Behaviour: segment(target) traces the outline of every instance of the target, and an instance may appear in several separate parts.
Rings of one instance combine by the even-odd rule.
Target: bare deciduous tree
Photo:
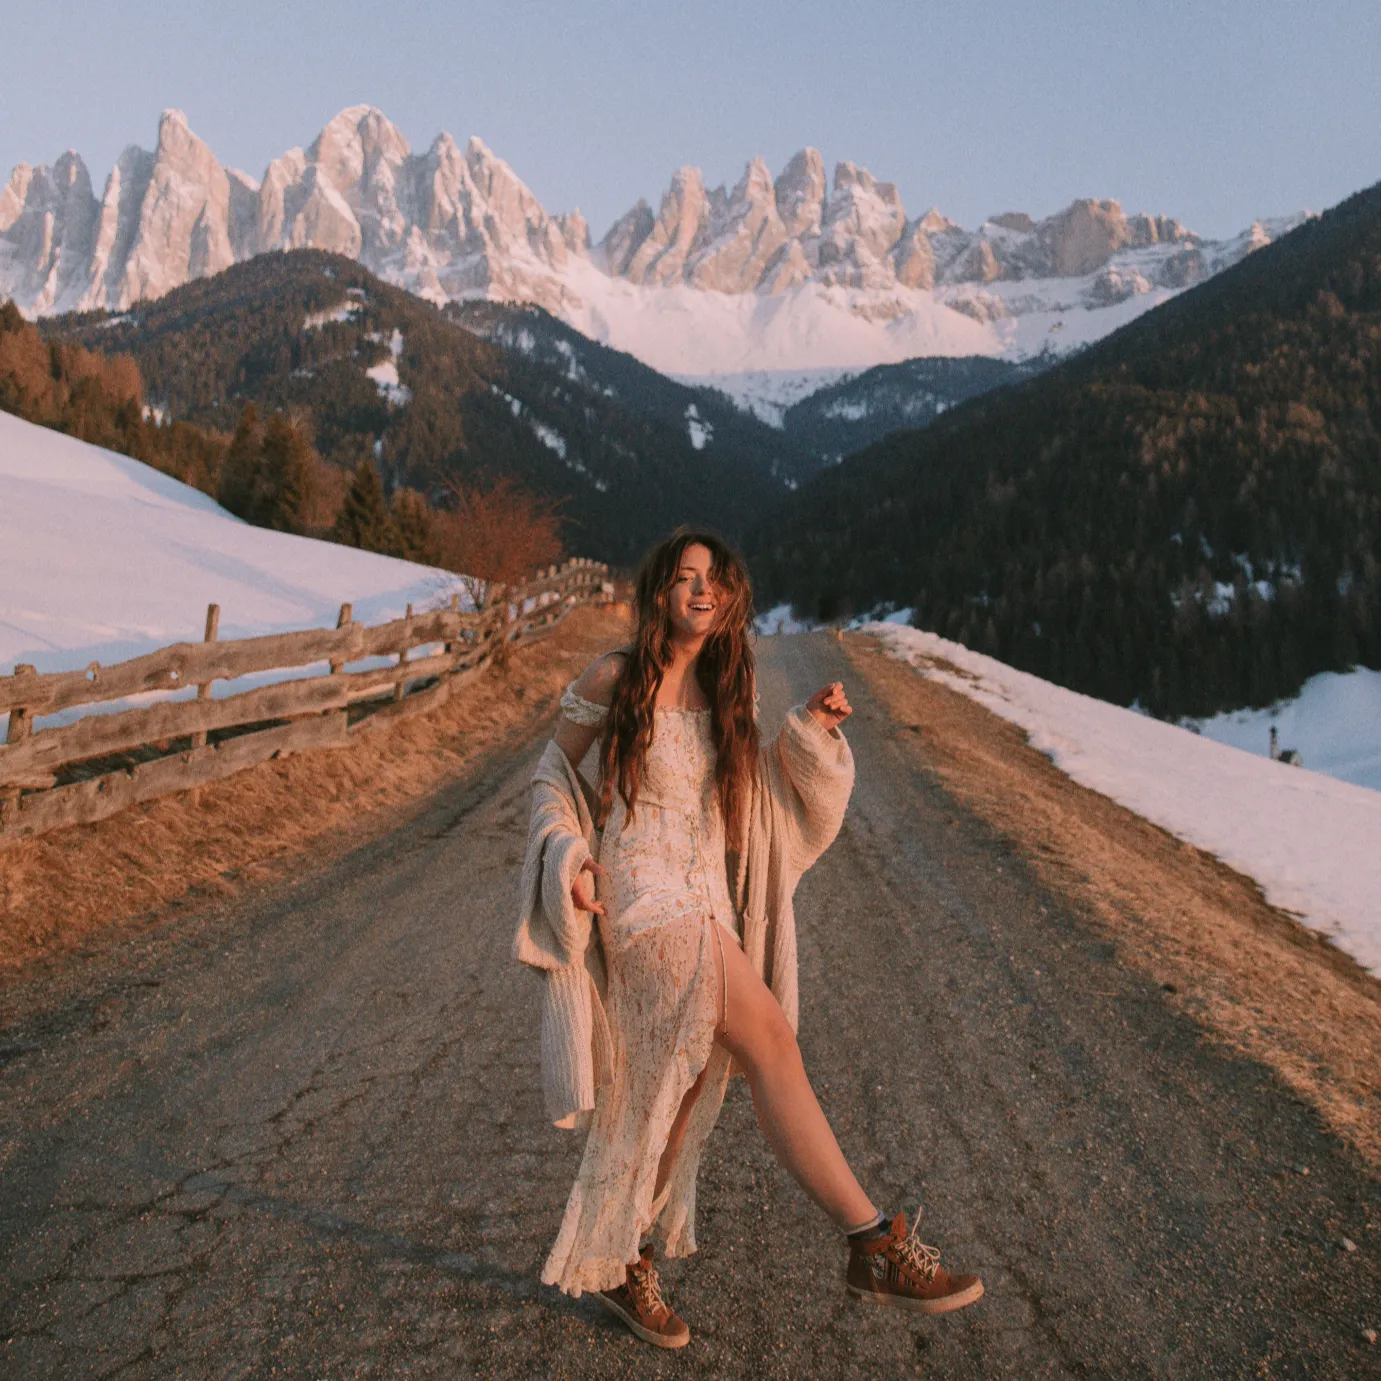
[[[441,566],[488,586],[495,581],[507,585],[519,583],[540,567],[560,561],[564,554],[557,503],[532,493],[506,477],[487,486],[467,485],[448,477],[444,482],[451,503],[438,514],[436,526]],[[483,589],[474,590],[478,603]]]

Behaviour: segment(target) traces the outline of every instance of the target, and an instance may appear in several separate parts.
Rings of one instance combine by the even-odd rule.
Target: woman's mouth
[[[689,607],[692,612],[701,613],[713,613],[715,608],[715,604],[708,602],[692,602]]]

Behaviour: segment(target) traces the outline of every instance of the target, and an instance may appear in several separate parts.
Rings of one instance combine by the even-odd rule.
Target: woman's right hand
[[[586,857],[572,882],[571,896],[574,907],[578,910],[586,911],[601,915],[605,915],[605,909],[595,896],[595,877],[603,875],[604,871],[591,857]]]

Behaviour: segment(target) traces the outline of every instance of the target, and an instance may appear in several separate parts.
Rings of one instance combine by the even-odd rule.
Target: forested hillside
[[[817,390],[785,410],[782,422],[784,434],[817,462],[812,469],[831,463],[898,430],[923,427],[958,404],[992,390],[1031,378],[1051,363],[1051,357],[1044,355],[1019,363],[985,356],[925,357],[876,366],[857,375]]]
[[[1067,686],[1171,716],[1267,702],[1294,691],[1313,672],[1359,664],[1381,667],[1381,190],[1380,185],[1364,192],[1053,370],[950,411],[923,431],[896,434],[813,480],[752,533],[749,544],[762,602],[790,599],[805,613],[829,616],[887,601],[916,607],[915,622]]]
[[[961,402],[1000,387],[1033,377],[1052,363],[1049,354],[1019,363],[986,356],[933,356],[880,365],[821,388],[781,412],[779,425],[769,425],[714,386],[690,386],[655,371],[633,356],[593,341],[538,306],[476,300],[449,304],[445,313],[481,336],[602,391],[690,436],[693,445],[718,447],[720,454],[741,456],[745,467],[766,469],[791,488],[824,467],[898,429],[923,426]]]
[[[261,256],[117,315],[93,314],[43,320],[49,339],[132,355],[142,375],[146,400],[175,418],[229,434],[250,402],[264,414],[280,409],[302,420],[327,463],[350,473],[365,459],[377,464],[386,491],[407,487],[443,504],[453,481],[472,489],[514,484],[558,506],[568,548],[619,564],[635,561],[646,546],[679,521],[706,521],[735,536],[764,513],[782,490],[770,456],[741,444],[696,444],[684,416],[674,424],[562,369],[481,339],[423,300],[382,282],[351,260],[311,250]]]
[[[206,490],[212,489],[227,450],[228,438],[185,423],[160,426],[145,414],[141,379],[137,366],[127,355],[110,357],[74,344],[45,342],[37,329],[28,323],[12,302],[0,302],[0,409],[140,460]]]
[[[548,365],[562,375],[592,387],[646,417],[662,423],[686,437],[695,449],[713,449],[721,459],[731,460],[751,472],[765,469],[785,486],[797,483],[820,467],[809,448],[783,430],[771,426],[743,410],[716,388],[688,386],[656,371],[632,355],[597,343],[536,305],[472,300],[447,305],[446,314],[478,335],[528,359]]]

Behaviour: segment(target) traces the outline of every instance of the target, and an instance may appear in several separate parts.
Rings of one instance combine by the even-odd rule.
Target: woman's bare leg
[[[749,1083],[759,1124],[775,1156],[811,1198],[844,1231],[872,1221],[877,1211],[849,1168],[806,1075],[796,1038],[781,1008],[735,942],[714,945],[716,969],[720,979],[721,1011],[727,1019],[716,1032],[716,1038],[742,1067]]]

